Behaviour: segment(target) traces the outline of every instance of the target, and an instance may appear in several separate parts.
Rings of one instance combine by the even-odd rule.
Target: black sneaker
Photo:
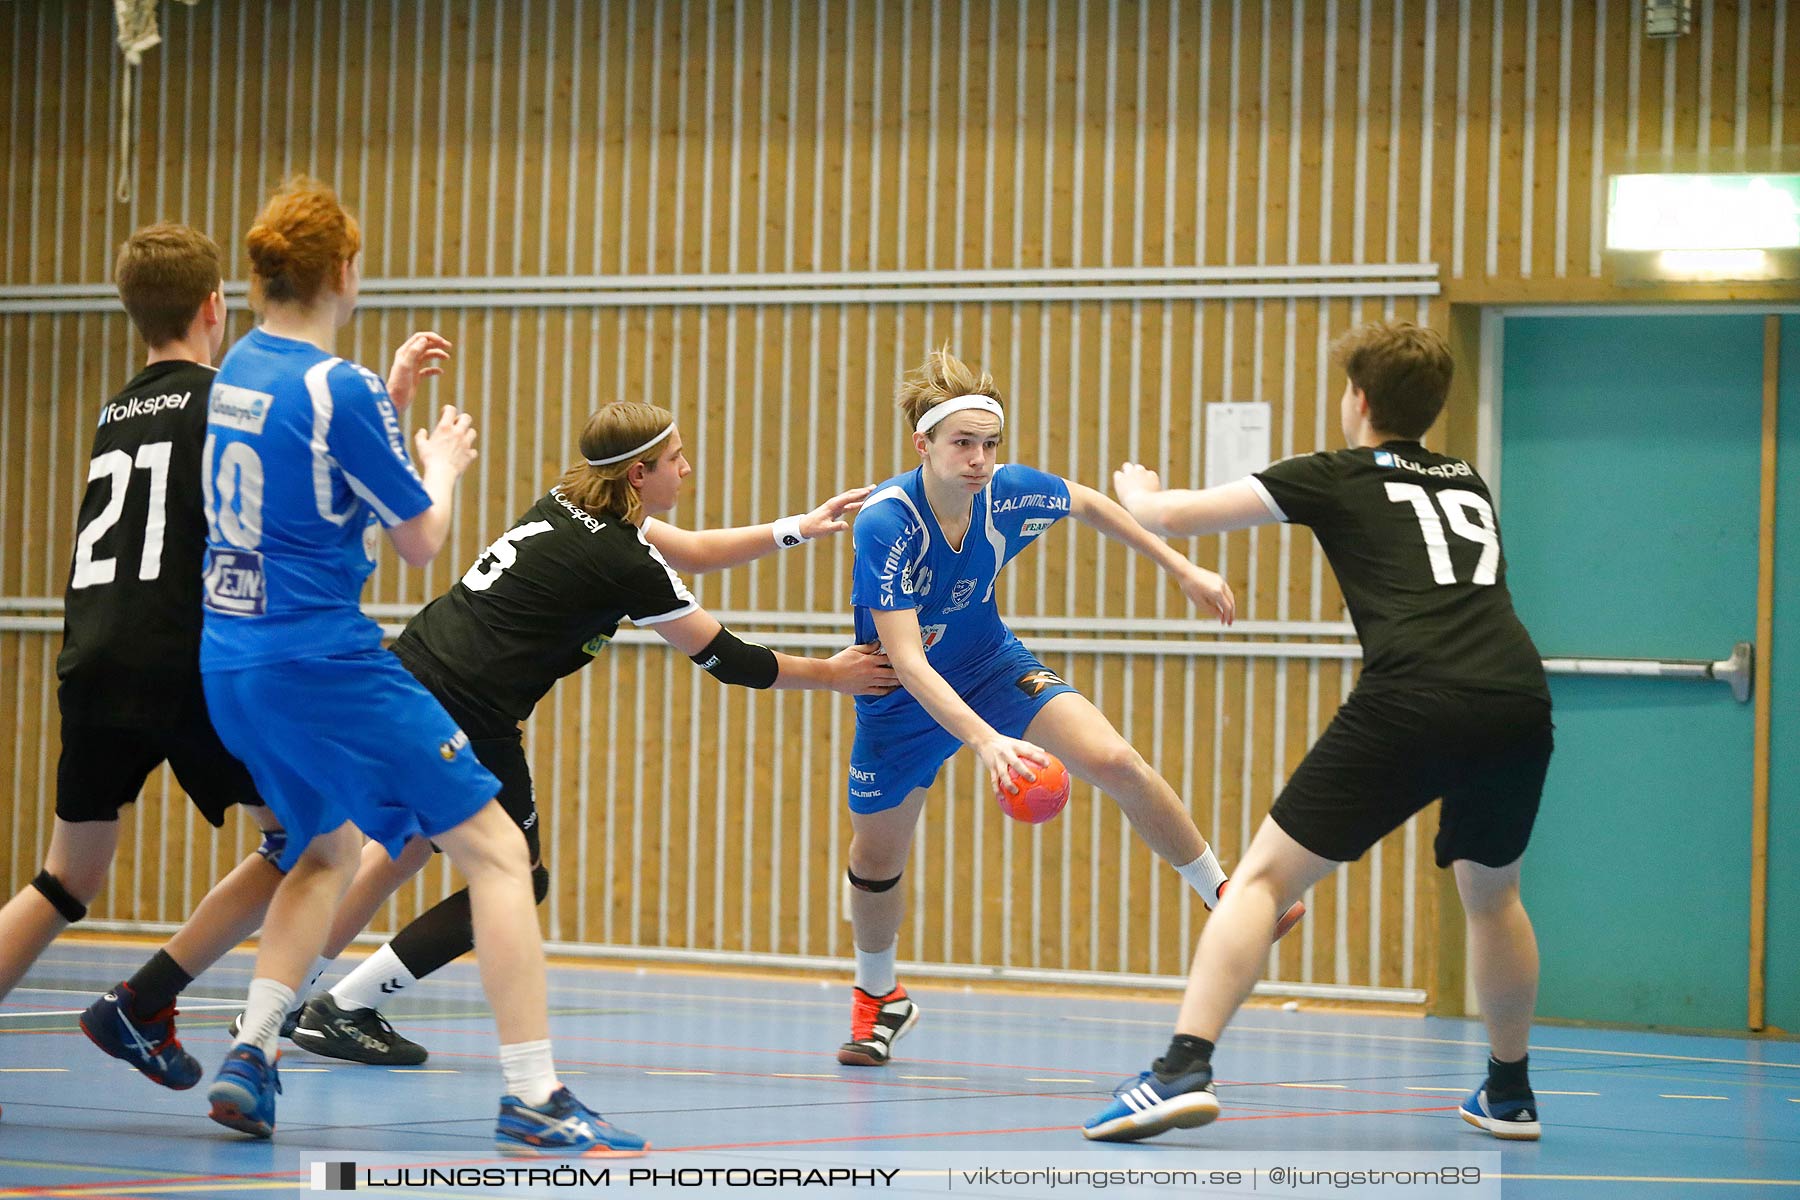
[[[319,1055],[348,1061],[391,1066],[415,1065],[427,1061],[428,1053],[424,1047],[398,1034],[381,1014],[371,1007],[346,1011],[338,1006],[329,993],[322,993],[308,1000],[302,1008],[291,1039],[298,1046]]]

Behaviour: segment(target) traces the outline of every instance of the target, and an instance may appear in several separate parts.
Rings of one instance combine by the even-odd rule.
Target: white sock
[[[1216,906],[1220,887],[1226,882],[1227,877],[1217,860],[1212,849],[1208,847],[1200,856],[1191,862],[1176,867],[1179,874],[1200,896],[1206,907],[1210,910]]]
[[[875,997],[882,997],[893,991],[896,985],[896,971],[897,943],[892,943],[885,950],[871,951],[855,948],[856,969],[854,982],[858,988]]]
[[[380,1007],[384,1000],[418,981],[394,953],[390,945],[383,945],[330,989],[330,995],[340,1008],[350,1010]]]
[[[501,1045],[500,1058],[507,1093],[534,1107],[541,1107],[561,1085],[556,1075],[549,1040]]]
[[[274,979],[255,977],[250,984],[237,1043],[259,1048],[268,1062],[274,1062],[280,1026],[285,1015],[294,1001],[294,991]]]

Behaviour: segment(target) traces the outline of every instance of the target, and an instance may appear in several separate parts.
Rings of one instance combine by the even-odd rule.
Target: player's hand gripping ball
[[[1041,824],[1057,816],[1067,804],[1071,787],[1070,777],[1064,764],[1052,754],[1047,765],[1033,765],[1036,778],[1029,781],[1015,771],[1012,778],[1019,791],[1010,794],[1003,788],[997,789],[996,798],[1003,811],[1011,818],[1030,824]]]

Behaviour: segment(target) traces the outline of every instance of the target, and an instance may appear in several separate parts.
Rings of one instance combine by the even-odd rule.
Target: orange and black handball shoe
[[[841,1064],[857,1066],[884,1066],[890,1060],[892,1043],[911,1030],[919,1021],[920,1011],[902,986],[896,985],[892,991],[881,997],[873,996],[859,987],[853,989],[852,1039],[840,1046],[836,1056]]]

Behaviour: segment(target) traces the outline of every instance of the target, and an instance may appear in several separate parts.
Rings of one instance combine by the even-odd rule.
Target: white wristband
[[[773,536],[777,547],[784,549],[795,547],[807,540],[801,531],[800,525],[802,517],[798,516],[788,516],[778,519],[773,526]]]

